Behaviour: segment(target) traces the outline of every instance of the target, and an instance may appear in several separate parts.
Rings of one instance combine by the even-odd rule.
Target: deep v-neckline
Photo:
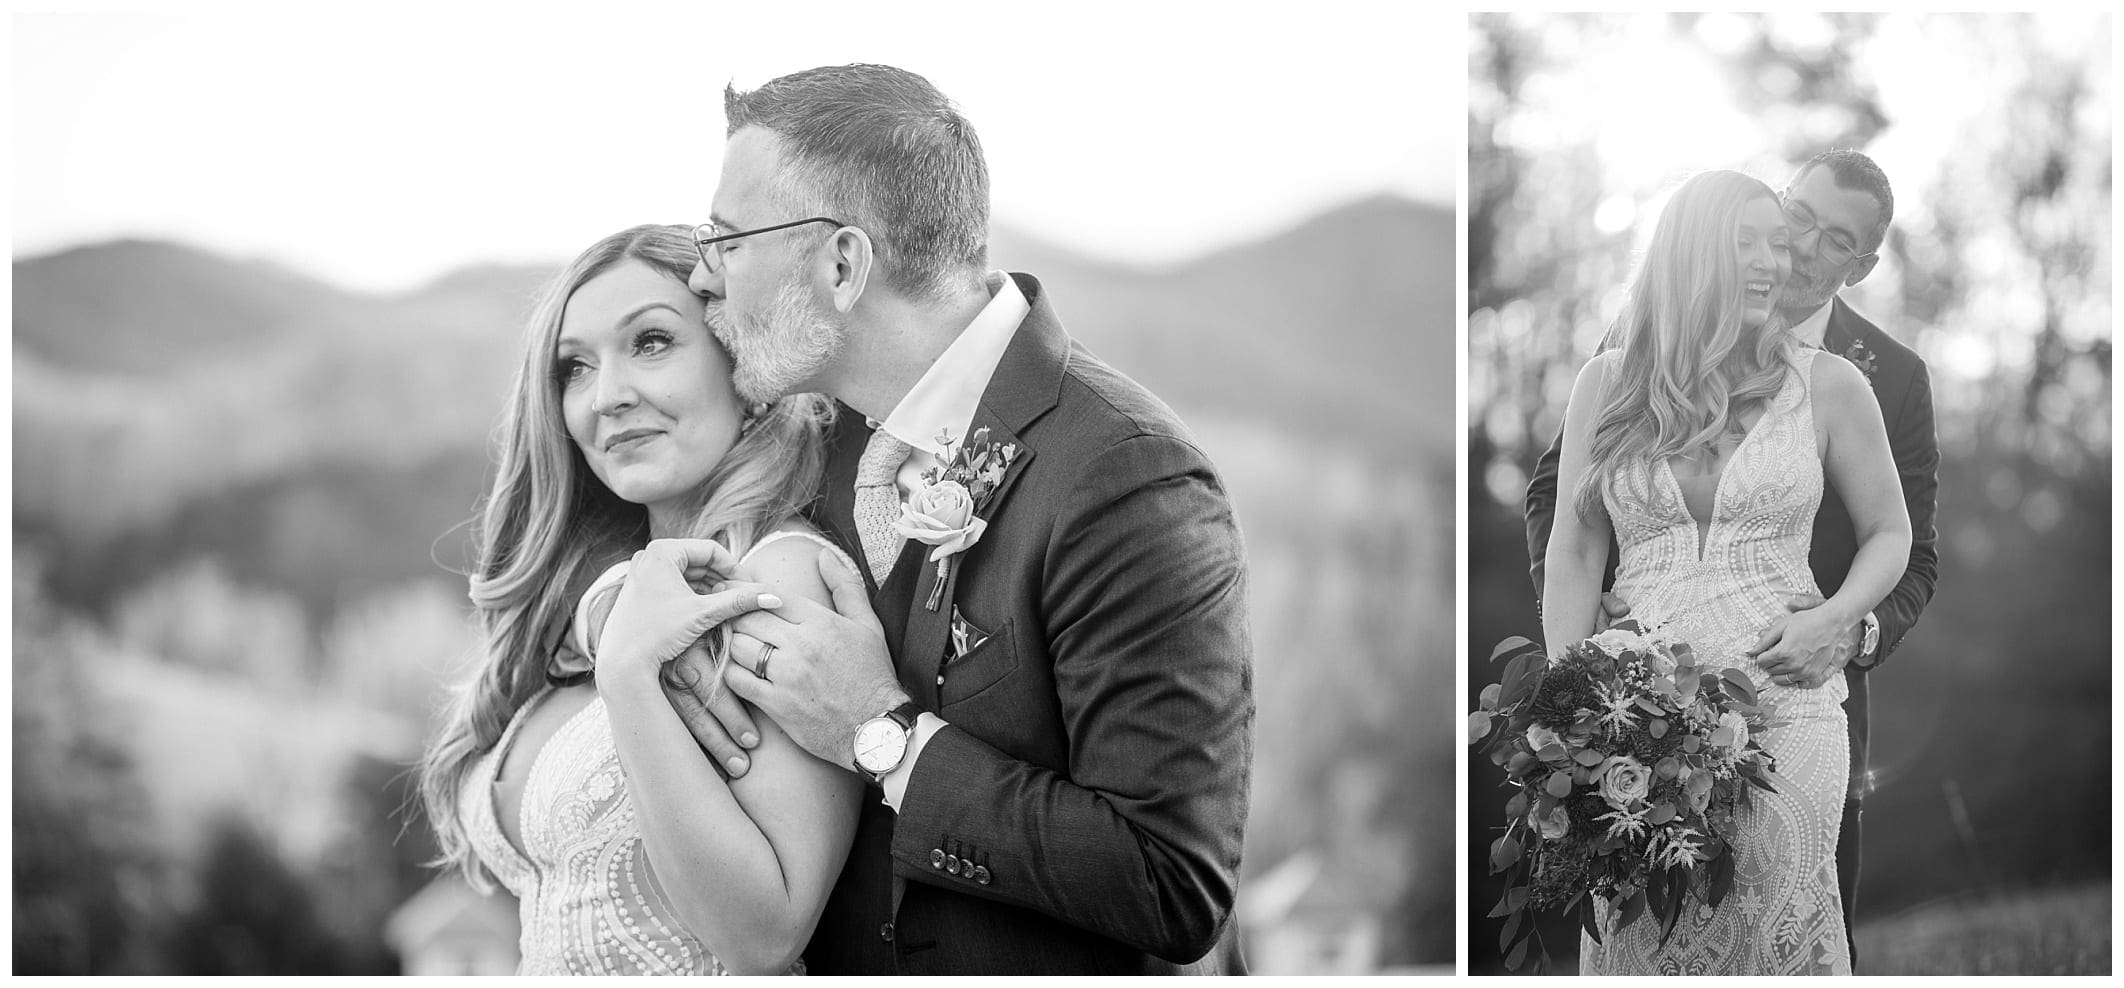
[[[505,732],[496,749],[493,772],[487,780],[489,808],[495,819],[495,830],[504,844],[527,866],[533,861],[524,845],[528,843],[530,795],[542,763],[557,741],[573,729],[579,720],[602,701],[601,696],[593,692],[589,700],[561,721],[530,755],[517,801],[517,835],[513,840],[502,825],[503,818],[499,786],[517,735],[539,706],[552,701],[560,690],[549,687],[532,698]]]
[[[1782,395],[1782,390],[1767,403],[1754,423],[1745,429],[1741,438],[1718,471],[1712,484],[1707,519],[1698,520],[1690,509],[1687,496],[1671,464],[1673,456],[1662,458],[1660,462],[1674,495],[1680,503],[1682,513],[1696,529],[1696,560],[1701,563],[1706,557],[1711,533],[1719,520],[1725,481],[1755,435],[1762,430],[1777,408],[1777,398]]]

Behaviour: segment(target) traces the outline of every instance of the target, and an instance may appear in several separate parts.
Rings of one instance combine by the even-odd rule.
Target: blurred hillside
[[[16,971],[248,973],[388,970],[377,932],[384,913],[420,886],[425,833],[396,811],[439,685],[474,652],[464,601],[465,530],[490,463],[486,444],[519,352],[519,329],[547,269],[485,268],[458,272],[403,296],[358,295],[277,267],[168,243],[118,242],[15,262]],[[1266,240],[1156,271],[1109,265],[1001,231],[992,262],[1040,276],[1073,334],[1171,403],[1200,435],[1232,487],[1252,561],[1258,721],[1247,876],[1309,851],[1330,860],[1309,900],[1380,917],[1384,965],[1451,961],[1451,752],[1409,744],[1405,724],[1450,716],[1451,486],[1453,213],[1389,198],[1351,204]],[[65,826],[89,812],[97,827]]]

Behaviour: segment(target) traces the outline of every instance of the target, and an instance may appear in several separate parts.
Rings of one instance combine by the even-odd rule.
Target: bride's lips
[[[603,444],[604,451],[610,453],[633,447],[662,434],[661,430],[639,428],[622,431],[607,437]]]
[[[1744,285],[1744,291],[1745,297],[1752,301],[1762,301],[1767,302],[1776,288],[1775,282],[1770,279],[1750,279]]]

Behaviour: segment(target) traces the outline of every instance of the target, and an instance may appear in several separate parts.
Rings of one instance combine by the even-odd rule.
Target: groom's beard
[[[726,300],[709,302],[704,319],[715,336],[731,351],[734,364],[733,385],[745,402],[770,402],[796,390],[839,352],[847,335],[846,323],[819,305],[796,276],[782,283],[766,307],[755,315],[731,314]]]
[[[1780,312],[1786,315],[1788,323],[1796,323],[1812,314],[1836,294],[1841,282],[1842,271],[1817,269],[1810,273],[1803,273],[1801,268],[1796,264],[1779,292],[1777,307]]]

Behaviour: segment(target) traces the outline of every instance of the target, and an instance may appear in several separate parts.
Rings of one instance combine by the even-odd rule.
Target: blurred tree
[[[205,975],[326,974],[361,973],[346,946],[321,923],[315,895],[247,822],[231,817],[217,826],[201,864],[196,900],[173,921],[165,934],[165,949],[176,972]]]
[[[92,694],[93,648],[79,648],[84,633],[47,605],[39,562],[17,551],[13,565],[14,650],[12,751],[14,970],[16,974],[119,974],[152,972],[157,961],[144,934],[156,913],[158,863],[146,849],[144,796],[122,747],[106,733],[113,726]]]

